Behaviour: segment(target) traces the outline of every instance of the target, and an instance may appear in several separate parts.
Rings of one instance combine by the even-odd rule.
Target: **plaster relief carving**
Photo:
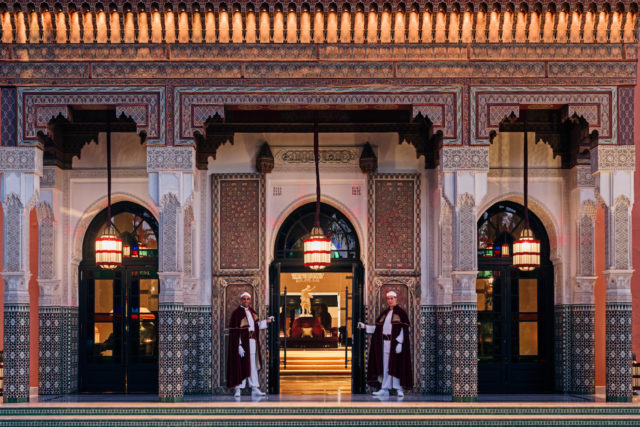
[[[3,270],[16,272],[25,270],[27,266],[23,264],[24,252],[28,250],[25,234],[29,231],[26,228],[28,211],[24,207],[21,201],[17,195],[13,193],[6,198],[4,205],[4,216],[3,221],[4,225],[3,254]]]
[[[36,173],[38,175],[42,175],[43,163],[43,154],[42,150],[31,147],[0,147],[0,169],[4,172],[11,171]]]
[[[56,167],[47,167],[43,169],[43,174],[40,181],[40,188],[55,188],[56,182]]]
[[[614,264],[616,269],[621,270],[625,270],[630,268],[630,257],[631,253],[630,236],[630,219],[629,208],[630,204],[629,199],[624,196],[620,196],[616,201],[614,210],[615,222],[615,228],[614,232],[615,240],[615,260]]]
[[[592,276],[595,274],[594,263],[594,239],[595,229],[593,220],[589,215],[585,215],[580,218],[579,225],[579,274],[586,276]]]
[[[595,182],[591,168],[592,167],[586,166],[576,166],[576,183],[578,187],[591,187],[595,186]]]
[[[440,243],[441,247],[440,256],[440,277],[449,277],[452,271],[453,255],[452,218],[452,207],[444,197],[441,197],[441,205],[439,226],[440,232]]]
[[[489,147],[474,147],[466,146],[464,147],[443,147],[441,150],[441,160],[440,165],[443,171],[457,171],[461,169],[484,170],[489,170]]]
[[[194,217],[192,205],[188,205],[184,210],[183,223],[184,221],[183,246],[183,272],[185,277],[193,277],[193,233]]]
[[[160,258],[161,271],[168,272],[175,272],[179,271],[178,253],[178,240],[179,242],[178,227],[180,204],[177,197],[174,193],[167,193],[162,198],[160,204],[160,248],[162,248]]]
[[[607,170],[613,171],[616,170],[635,170],[635,147],[632,145],[606,145],[600,144],[591,151],[591,161],[593,172]]]
[[[36,207],[39,225],[39,270],[38,278],[47,280],[55,278],[55,226],[53,209],[49,203],[43,202]]]
[[[476,243],[476,235],[477,229],[474,197],[469,193],[464,193],[459,196],[454,218],[454,254],[455,270],[460,271],[471,271],[476,269],[477,260]]]
[[[177,171],[192,172],[194,168],[194,161],[195,153],[193,147],[157,147],[149,146],[147,149],[147,172],[156,172]]]

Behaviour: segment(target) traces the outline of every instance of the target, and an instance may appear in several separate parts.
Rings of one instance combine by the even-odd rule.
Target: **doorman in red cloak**
[[[386,294],[387,303],[389,307],[379,315],[375,325],[366,325],[362,322],[358,322],[358,328],[365,329],[368,334],[373,334],[370,347],[367,375],[367,384],[378,389],[373,395],[378,396],[388,396],[391,389],[395,389],[399,398],[404,397],[404,390],[413,388],[413,377],[410,348],[409,321],[407,313],[397,305],[397,295],[393,290]]]
[[[227,386],[235,389],[234,397],[239,398],[241,394],[241,389],[248,385],[252,390],[253,395],[263,396],[266,394],[260,390],[258,372],[261,368],[261,363],[259,337],[259,330],[264,329],[273,320],[272,316],[264,320],[259,321],[256,313],[251,307],[251,296],[247,291],[241,294],[241,305],[232,313],[229,324],[229,331],[227,369]]]

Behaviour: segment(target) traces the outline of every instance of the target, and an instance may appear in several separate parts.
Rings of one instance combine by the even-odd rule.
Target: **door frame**
[[[352,387],[351,394],[358,394],[365,393],[364,349],[365,337],[356,327],[358,321],[364,321],[364,268],[361,260],[343,259],[332,259],[331,265],[321,271],[325,273],[352,273],[352,296],[351,305],[352,333],[351,377]],[[303,261],[299,259],[276,259],[269,266],[269,300],[270,304],[269,315],[274,316],[275,325],[270,331],[268,342],[269,352],[268,393],[273,394],[280,394],[280,341],[279,337],[280,325],[280,273],[300,273],[311,272],[308,268],[304,267]]]

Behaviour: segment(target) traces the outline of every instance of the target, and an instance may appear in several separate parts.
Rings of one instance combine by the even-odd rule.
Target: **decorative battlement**
[[[413,3],[393,2],[294,3],[258,2],[214,3],[183,2],[175,3],[102,3],[93,1],[80,5],[68,0],[58,2],[52,7],[47,3],[36,4],[22,0],[11,6],[5,3],[0,4],[1,43],[33,44],[102,43],[118,44],[147,43],[248,43],[322,44],[326,43],[359,44],[410,43],[630,43],[636,42],[638,4],[626,2],[615,5],[602,2],[587,4],[572,1],[558,6],[554,3],[523,3],[516,7],[510,2],[495,3],[491,8],[484,2],[471,2],[463,7],[458,3]]]

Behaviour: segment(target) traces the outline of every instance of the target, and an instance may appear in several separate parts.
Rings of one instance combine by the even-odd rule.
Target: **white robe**
[[[399,378],[389,375],[389,359],[391,350],[391,341],[383,340],[383,375],[381,383],[381,389],[389,390],[392,388],[398,390],[402,390]],[[389,312],[385,318],[382,329],[382,335],[392,335],[392,320],[393,310],[389,310]],[[375,331],[376,325],[366,325],[366,332],[372,335]],[[401,330],[397,338],[398,343],[402,344],[404,336],[403,334],[403,330]]]
[[[251,375],[247,378],[243,379],[242,383],[235,387],[238,389],[246,388],[247,383],[252,389],[259,388],[259,381],[256,358],[256,340],[252,338],[249,339]],[[249,309],[243,307],[245,310],[246,316],[249,326],[248,330],[251,332],[255,331],[255,325],[252,313]],[[258,322],[258,329],[265,329],[267,325],[266,319]],[[242,341],[240,339],[240,346],[242,345]],[[245,353],[244,357],[248,356]]]

